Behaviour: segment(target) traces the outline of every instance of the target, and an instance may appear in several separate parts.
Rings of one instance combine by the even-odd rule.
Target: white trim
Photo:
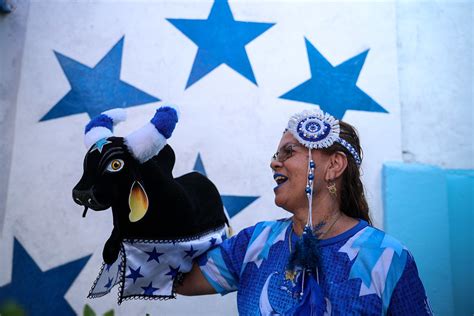
[[[147,123],[145,126],[133,132],[129,135],[125,137],[125,143],[133,155],[140,163],[144,163],[160,152],[166,144],[166,138],[161,134],[160,134],[152,123]]]
[[[96,126],[89,130],[84,136],[84,143],[87,149],[88,149],[99,140],[103,138],[106,138],[114,135],[112,133],[108,128],[101,126]]]

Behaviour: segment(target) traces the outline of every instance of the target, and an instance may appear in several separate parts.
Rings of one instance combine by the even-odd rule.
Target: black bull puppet
[[[88,208],[98,211],[112,208],[113,220],[113,230],[103,249],[103,261],[108,264],[115,262],[119,254],[122,240],[127,239],[156,240],[177,240],[201,234],[223,226],[228,223],[219,193],[214,184],[209,179],[197,172],[192,172],[174,179],[172,172],[175,161],[174,151],[165,141],[170,136],[178,117],[174,109],[166,107],[158,109],[154,117],[148,125],[126,137],[116,137],[112,135],[112,126],[119,121],[124,119],[124,113],[122,109],[111,110],[92,120],[86,128],[86,145],[92,145],[84,158],[84,171],[82,177],[73,190],[73,199],[78,204],[84,206],[84,217]]]

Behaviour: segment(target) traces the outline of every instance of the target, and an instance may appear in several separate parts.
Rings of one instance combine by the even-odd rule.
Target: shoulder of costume
[[[372,226],[366,226],[349,239],[347,243],[350,243],[352,248],[356,248],[363,249],[365,248],[378,249],[376,248],[384,250],[387,249],[393,250],[398,256],[402,256],[403,252],[408,252],[408,250],[399,240],[383,231],[379,229]]]

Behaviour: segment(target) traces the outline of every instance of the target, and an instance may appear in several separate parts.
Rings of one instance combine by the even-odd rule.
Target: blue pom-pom
[[[177,113],[175,109],[171,107],[160,107],[156,112],[154,116],[150,122],[154,125],[158,132],[168,139],[171,135],[178,121],[178,117]]]
[[[113,119],[108,116],[104,114],[100,114],[94,118],[86,125],[85,130],[85,134],[89,132],[92,128],[100,126],[104,127],[108,129],[112,132],[113,130]]]

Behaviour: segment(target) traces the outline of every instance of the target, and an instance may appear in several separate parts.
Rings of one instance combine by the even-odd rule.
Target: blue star
[[[113,143],[105,138],[103,138],[101,139],[95,143],[94,147],[92,148],[90,152],[92,153],[93,151],[98,150],[100,154],[101,152],[102,154],[103,147],[108,144]]]
[[[246,45],[274,25],[274,23],[260,23],[236,21],[233,16],[227,0],[215,0],[210,13],[206,20],[191,19],[167,19],[176,27],[199,47],[192,68],[186,87],[187,88],[199,80],[213,70],[222,64],[225,64],[255,84],[257,84],[252,68],[245,49]]]
[[[160,253],[156,251],[156,247],[155,246],[151,252],[145,251],[149,256],[148,260],[146,261],[148,262],[152,260],[154,260],[158,263],[160,263],[159,258],[159,256],[163,255],[163,253]]]
[[[139,268],[135,270],[133,268],[129,267],[130,271],[130,274],[125,277],[133,279],[133,283],[135,283],[138,278],[144,277],[140,272],[141,267],[137,267]]]
[[[193,257],[198,251],[199,250],[194,250],[192,244],[190,250],[185,251],[186,254],[184,258],[186,258],[188,256],[192,258],[193,258]]]
[[[108,289],[109,288],[113,285],[112,284],[113,278],[108,278],[108,282],[103,286]]]
[[[54,52],[71,86],[71,90],[45,115],[39,121],[44,121],[48,120],[86,112],[91,118],[96,116],[106,110],[119,107],[124,108],[147,103],[159,101],[160,100],[120,80],[122,52],[124,39],[123,36],[114,47],[99,61],[95,67],[91,68],[59,53]]]
[[[159,288],[155,288],[152,286],[152,282],[150,282],[148,286],[144,287],[140,287],[144,290],[144,295],[154,295],[154,292],[158,290],[159,290]]]
[[[260,197],[258,196],[247,196],[225,195],[221,195],[221,198],[224,205],[230,218],[231,218],[239,213],[254,201]],[[193,170],[198,172],[206,176],[207,176],[200,154],[198,154]]]
[[[170,264],[169,267],[170,271],[166,273],[166,275],[170,275],[173,281],[175,279],[180,271],[179,270],[180,266],[176,267],[178,268],[173,268]]]
[[[213,237],[210,239],[211,247],[215,245],[217,241],[217,239]]]
[[[367,50],[335,67],[333,67],[325,57],[305,38],[310,67],[311,78],[290,91],[279,97],[280,98],[316,104],[320,106],[322,110],[329,113],[339,119],[342,119],[346,111],[350,109],[363,111],[380,112],[388,113],[387,111],[364,92],[356,86],[357,80],[366,58],[368,51]]]
[[[112,264],[106,264],[106,270],[109,271],[112,266]]]
[[[90,256],[87,256],[51,269],[44,272],[42,272],[35,262],[22,246],[18,240],[14,239],[13,266],[11,281],[9,284],[0,287],[0,306],[9,301],[13,301],[24,309],[27,314],[50,315],[76,315],[73,309],[63,297],[87,262]]]

